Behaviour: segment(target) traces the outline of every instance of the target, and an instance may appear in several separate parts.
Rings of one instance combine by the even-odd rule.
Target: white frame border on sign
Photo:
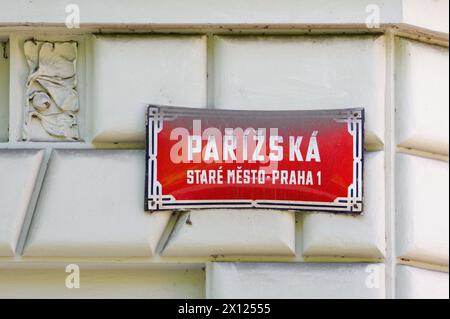
[[[189,114],[204,114],[209,110],[156,105],[149,105],[146,118],[147,133],[146,146],[146,159],[145,211],[198,209],[207,208],[264,208],[283,209],[303,211],[333,212],[359,214],[363,212],[363,153],[364,131],[364,108],[359,108],[336,110],[306,111],[302,112],[329,116],[331,112],[336,114],[335,121],[340,122],[346,122],[348,126],[348,132],[353,136],[353,182],[348,188],[347,197],[338,197],[332,202],[287,201],[283,200],[178,200],[171,195],[163,194],[162,187],[157,178],[157,165],[158,133],[162,130],[164,121],[174,119],[178,113]],[[213,110],[214,112],[233,113],[246,111]]]

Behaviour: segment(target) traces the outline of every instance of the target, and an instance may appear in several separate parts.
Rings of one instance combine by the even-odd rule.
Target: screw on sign
[[[359,214],[363,209],[363,160],[364,112],[363,108],[313,111],[249,111],[215,110],[149,105],[147,114],[146,177],[145,209],[150,211],[210,208],[271,208],[304,211],[322,211]]]

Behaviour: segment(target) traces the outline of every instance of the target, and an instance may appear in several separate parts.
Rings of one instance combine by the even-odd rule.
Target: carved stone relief
[[[77,90],[77,76],[76,72],[77,54],[77,43],[72,41],[68,42],[52,42],[28,40],[24,44],[24,51],[29,69],[29,73],[26,84],[26,95],[23,134],[23,139],[30,141],[52,141],[56,140],[71,141],[79,140],[79,130],[77,120],[77,115],[79,111],[79,98]]]

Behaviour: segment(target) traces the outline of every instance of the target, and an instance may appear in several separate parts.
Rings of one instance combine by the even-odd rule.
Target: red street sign
[[[361,213],[363,205],[363,160],[364,110],[360,108],[339,110],[313,111],[245,111],[200,109],[149,105],[147,114],[146,177],[146,194],[145,209],[150,211],[201,208],[269,208],[305,211],[316,211]]]

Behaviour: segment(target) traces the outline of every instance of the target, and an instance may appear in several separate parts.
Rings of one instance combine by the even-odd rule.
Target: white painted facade
[[[249,1],[168,0],[92,1],[0,1],[0,298],[34,297],[95,298],[111,297],[144,298],[449,298],[448,258],[449,246],[449,146],[448,1],[443,0]],[[360,216],[261,210],[210,209],[205,211],[145,213],[143,209],[145,159],[144,145],[145,105],[150,103],[203,108],[266,110],[289,110],[364,107],[366,111],[365,154],[365,212]],[[61,63],[72,54],[68,49],[37,55],[25,49],[30,40],[39,43],[76,43],[76,64]],[[39,79],[69,73],[76,81],[73,94],[71,83],[58,83],[58,90],[45,85],[29,85],[30,65],[40,64]],[[76,116],[79,139],[73,140],[66,135],[67,122],[59,118],[47,125],[48,110],[53,107]],[[23,137],[29,99],[44,119],[35,120],[30,140]],[[80,271],[80,288],[66,288],[66,281],[74,266]],[[79,9],[79,28],[66,28],[66,21],[77,24],[74,8],[65,6],[76,3]],[[46,95],[58,96],[56,105],[47,104]],[[47,130],[62,132],[57,138]],[[80,109],[74,109],[74,95]]]

